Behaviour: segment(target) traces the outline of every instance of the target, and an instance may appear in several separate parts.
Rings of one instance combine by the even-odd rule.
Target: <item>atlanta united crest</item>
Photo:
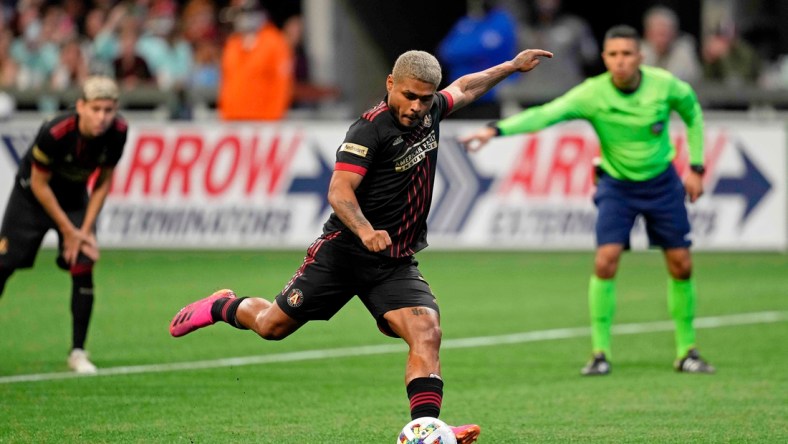
[[[296,308],[302,305],[304,299],[302,291],[298,289],[293,289],[288,295],[286,299],[289,306]]]

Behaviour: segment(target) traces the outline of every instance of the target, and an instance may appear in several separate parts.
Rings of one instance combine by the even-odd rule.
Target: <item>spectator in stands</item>
[[[115,77],[122,89],[132,89],[141,85],[153,85],[155,80],[145,60],[137,53],[136,49],[138,38],[138,32],[135,20],[131,19],[126,19],[121,27],[120,42],[120,51],[113,64]]]
[[[196,51],[201,42],[208,41],[215,41],[220,38],[219,31],[216,19],[217,13],[215,3],[211,0],[189,0],[185,5],[181,15],[181,19],[184,33],[184,38],[191,43]]]
[[[18,89],[31,89],[45,87],[59,60],[59,50],[57,45],[48,39],[51,34],[44,33],[38,5],[34,2],[22,2],[20,6],[18,18],[18,28],[20,35],[12,42],[10,51],[13,59],[18,68],[16,83]]]
[[[565,92],[582,81],[590,74],[597,70],[599,65],[599,45],[587,22],[578,16],[562,13],[562,0],[535,0],[530,11],[526,12],[525,23],[520,27],[519,48],[544,48],[556,54],[555,58],[544,61],[540,69],[520,78],[520,83],[530,89],[540,91],[551,98]]]
[[[644,16],[644,39],[642,43],[641,50],[644,58],[643,63],[647,65],[656,66],[667,70],[686,82],[695,83],[700,79],[702,71],[695,40],[692,36],[680,32],[678,17],[674,11],[664,6],[657,6],[648,10]]]
[[[194,52],[194,67],[191,72],[189,83],[192,88],[198,89],[215,91],[219,87],[220,77],[220,48],[214,41],[205,39],[197,41]]]
[[[15,60],[11,57],[10,50],[13,39],[13,34],[10,29],[6,28],[0,29],[0,85],[3,89],[13,87],[15,84],[18,68]]]
[[[41,20],[42,27],[41,31],[44,40],[51,42],[59,46],[63,45],[67,41],[77,36],[78,32],[77,26],[65,12],[62,6],[58,4],[52,4],[45,7],[43,16]]]
[[[278,120],[284,117],[292,102],[294,83],[294,61],[292,48],[282,32],[269,20],[266,12],[256,0],[246,0],[231,13],[234,31],[227,40],[223,50],[218,105],[219,116],[225,120]]]
[[[120,43],[120,34],[124,32],[122,28],[133,27],[138,41],[141,28],[147,14],[150,0],[125,0],[113,6],[109,0],[102,2],[95,1],[96,7],[90,13],[90,22],[85,24],[87,37],[93,42],[85,53],[90,55],[90,67],[98,66],[97,72],[102,72],[107,66],[111,68],[121,52]]]
[[[293,108],[300,108],[311,107],[324,100],[329,100],[339,97],[340,91],[336,86],[321,85],[312,81],[309,66],[309,61],[303,43],[303,30],[304,24],[303,17],[299,14],[295,14],[285,20],[282,27],[282,31],[292,48],[294,53],[294,71],[295,81],[293,97]]]
[[[64,43],[60,50],[60,61],[58,65],[55,69],[50,80],[50,85],[53,90],[60,91],[77,87],[83,84],[87,78],[89,73],[87,63],[82,53],[79,41],[75,38]]]
[[[759,79],[761,68],[761,62],[759,56],[753,47],[739,36],[735,23],[730,19],[722,19],[712,32],[704,39],[702,52],[704,68],[704,77],[708,80],[719,82],[732,87],[755,84]]]
[[[73,27],[70,34],[69,40],[77,37],[84,32],[81,29],[86,12],[86,2],[82,0],[60,0],[63,15],[62,19],[65,26]]]
[[[98,74],[110,76],[114,75],[112,66],[114,59],[117,54],[117,42],[113,35],[113,31],[108,18],[108,11],[98,8],[93,8],[87,12],[84,22],[84,34],[81,39],[81,51],[87,62],[89,72],[93,74]]]
[[[186,86],[193,63],[193,53],[191,45],[183,38],[178,25],[176,15],[177,5],[171,0],[156,0],[151,6],[148,16],[145,22],[145,31],[137,43],[137,51],[145,59],[155,78],[160,89],[164,91],[180,91]]]
[[[481,71],[487,67],[496,65],[512,58],[517,52],[517,37],[515,20],[509,12],[497,6],[497,0],[468,0],[468,13],[457,21],[438,46],[437,53],[442,65],[447,69],[450,78],[457,78],[470,73]],[[496,98],[497,86],[472,104],[453,114],[452,118],[469,119],[477,118],[490,119],[500,118],[500,106]]]

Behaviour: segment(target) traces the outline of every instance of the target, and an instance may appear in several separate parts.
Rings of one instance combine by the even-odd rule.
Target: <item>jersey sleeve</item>
[[[377,133],[372,122],[362,119],[358,119],[349,129],[343,142],[337,150],[336,157],[335,170],[340,171],[349,171],[364,176],[369,168],[372,162],[378,142]]]
[[[677,112],[687,126],[687,134],[689,149],[690,164],[703,165],[703,157],[704,129],[703,116],[701,108],[694,91],[689,84],[674,77],[670,90],[669,98],[671,107]]]
[[[590,84],[586,81],[575,87],[563,95],[543,105],[532,107],[522,112],[500,121],[495,125],[500,129],[501,135],[510,135],[535,132],[562,121],[584,118],[589,114],[588,110],[589,104],[588,100]]]
[[[441,89],[435,96],[435,103],[437,107],[439,114],[439,120],[443,120],[452,110],[454,105],[454,100],[452,96],[447,92]]]
[[[32,147],[32,160],[35,167],[49,171],[56,160],[57,150],[57,144],[49,129],[49,125],[45,123],[45,124],[41,126]]]

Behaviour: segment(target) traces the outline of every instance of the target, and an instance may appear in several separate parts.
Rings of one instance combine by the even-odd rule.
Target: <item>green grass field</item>
[[[106,251],[96,271],[96,301],[88,348],[103,373],[95,377],[63,378],[70,340],[69,277],[54,267],[54,252],[44,250],[33,270],[21,271],[10,280],[0,304],[0,434],[1,443],[107,442],[134,443],[394,443],[399,428],[410,419],[403,381],[405,354],[398,341],[381,335],[358,299],[353,301],[331,321],[310,323],[283,342],[268,342],[221,324],[175,340],[168,335],[168,321],[182,305],[222,287],[233,287],[239,294],[269,297],[278,292],[300,263],[304,252],[168,252]],[[578,371],[589,355],[587,328],[586,286],[591,269],[592,253],[512,253],[426,252],[419,255],[422,270],[441,302],[444,334],[443,375],[446,382],[442,418],[450,423],[478,422],[484,428],[479,443],[582,442],[615,443],[741,442],[788,443],[788,256],[779,254],[695,254],[695,267],[700,296],[697,315],[706,327],[697,332],[702,352],[719,370],[715,376],[684,375],[671,370],[674,352],[672,332],[666,329],[666,276],[661,254],[627,253],[621,265],[616,325],[630,325],[628,333],[614,334],[613,374],[602,378],[581,378]],[[46,375],[35,381],[19,382],[24,375]],[[756,313],[749,319],[735,316]]]

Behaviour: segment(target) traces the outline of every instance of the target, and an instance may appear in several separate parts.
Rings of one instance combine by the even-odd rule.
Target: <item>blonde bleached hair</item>
[[[392,79],[396,81],[406,78],[412,78],[435,85],[436,87],[440,84],[442,77],[440,64],[434,56],[427,52],[415,50],[410,50],[400,55],[397,59],[392,70]]]
[[[103,99],[108,99],[117,101],[119,97],[119,90],[115,81],[109,77],[103,76],[91,76],[85,80],[82,89],[81,99],[87,101]]]

